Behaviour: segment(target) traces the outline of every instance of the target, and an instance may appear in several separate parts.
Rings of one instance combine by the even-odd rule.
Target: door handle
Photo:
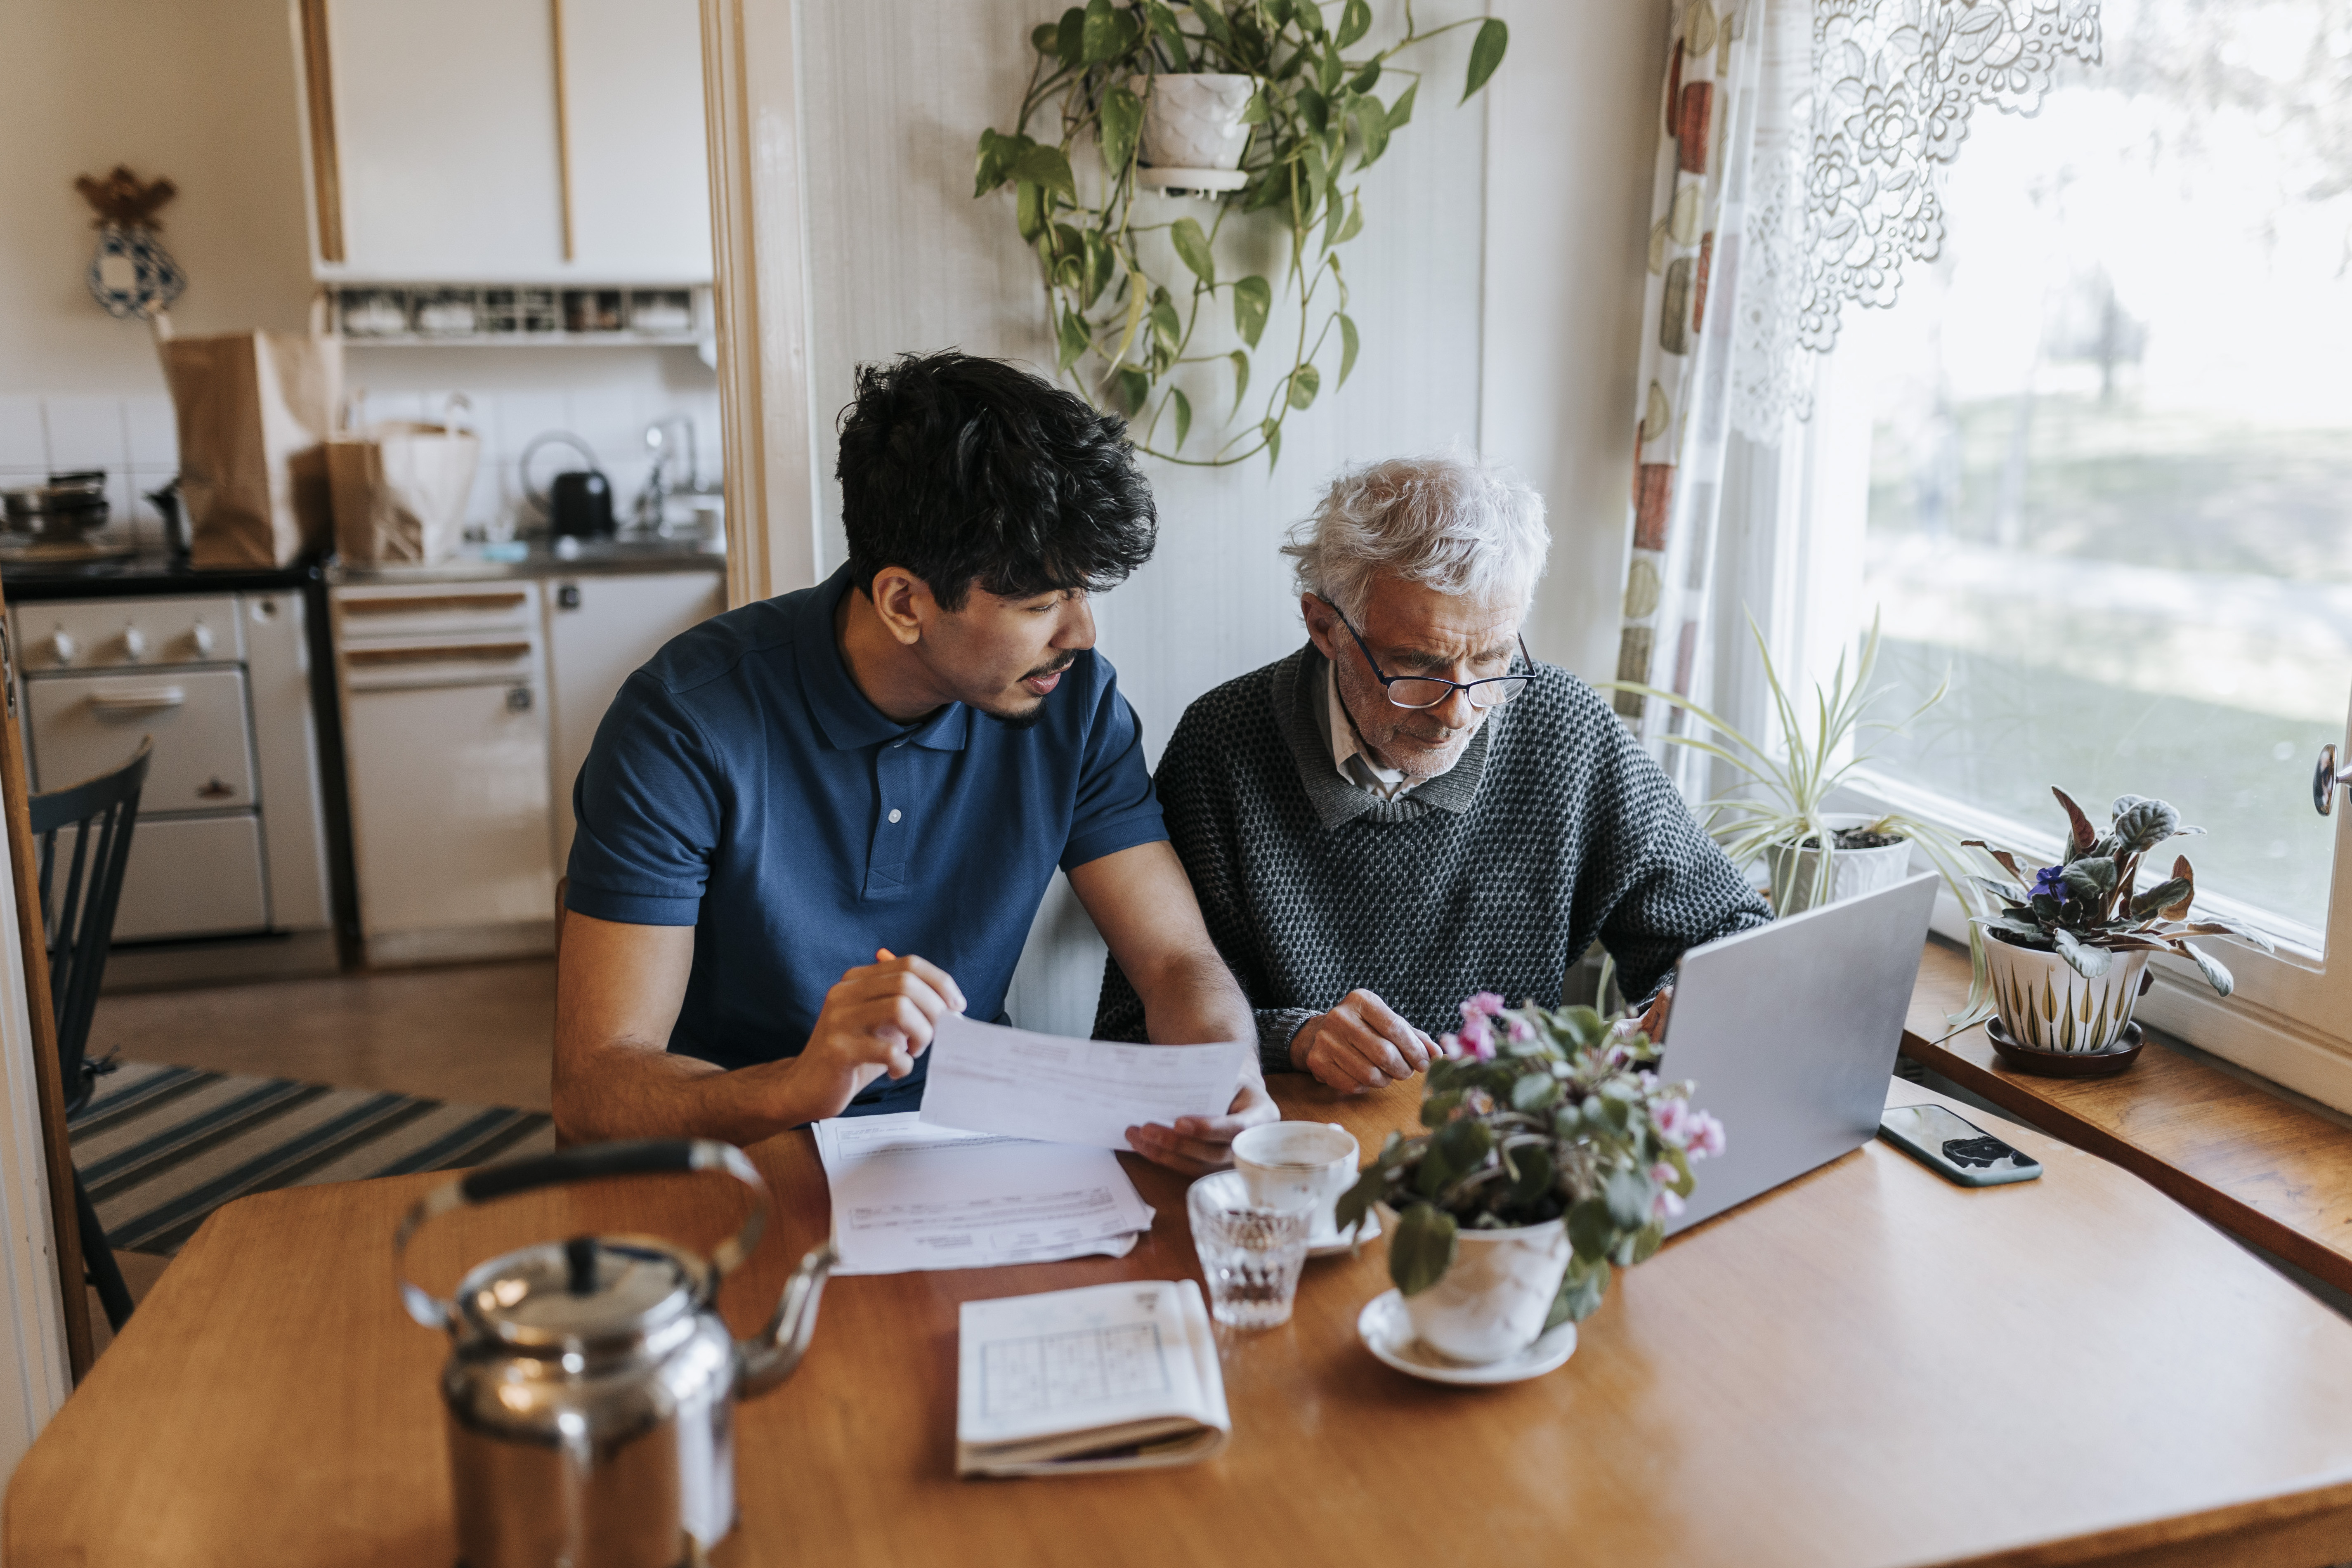
[[[177,686],[142,690],[93,693],[87,700],[92,708],[102,712],[143,712],[174,709],[184,706],[186,699],[184,689]]]
[[[2331,742],[2322,747],[2314,777],[2314,801],[2318,813],[2323,816],[2330,815],[2334,795],[2338,786],[2352,784],[2352,763],[2337,766],[2337,748]]]

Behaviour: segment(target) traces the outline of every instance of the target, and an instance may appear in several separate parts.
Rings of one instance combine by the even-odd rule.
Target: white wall
[[[1153,759],[1188,702],[1213,685],[1289,653],[1303,637],[1279,540],[1342,465],[1459,444],[1504,457],[1547,492],[1559,544],[1532,638],[1540,652],[1596,678],[1613,663],[1649,168],[1666,24],[1666,0],[1508,0],[1496,7],[1515,27],[1511,54],[1486,100],[1456,109],[1468,28],[1436,48],[1414,120],[1363,180],[1366,231],[1343,250],[1364,350],[1349,384],[1308,411],[1289,420],[1281,465],[1205,469],[1148,462],[1161,510],[1160,548],[1150,564],[1097,605],[1102,645],[1141,717]],[[952,345],[1050,367],[1052,351],[1034,262],[1013,231],[1009,192],[976,202],[970,195],[972,146],[982,126],[1008,129],[1029,68],[1033,0],[939,5],[921,0],[802,0],[798,37],[818,468],[830,473],[832,413],[847,401],[857,362]],[[1024,1025],[1084,1032],[1090,1022],[1103,949],[1060,883],[1039,916],[1010,1005]],[[841,559],[837,489],[824,481],[820,552],[826,570]],[[1439,0],[1415,8],[1424,25],[1478,13],[1476,0]],[[1196,394],[1202,419],[1231,398]]]
[[[163,240],[190,280],[172,316],[181,334],[303,328],[311,299],[294,36],[288,0],[11,0],[0,8],[0,59],[9,63],[0,153],[0,487],[36,481],[52,468],[103,467],[112,475],[113,525],[152,544],[155,514],[141,497],[177,471],[173,415],[147,326],[107,316],[83,281],[97,237],[73,180],[127,163],[142,179],[170,177],[180,195],[159,214]],[[347,384],[382,395],[370,405],[375,417],[438,410],[441,393],[466,390],[482,417],[487,459],[470,508],[472,521],[517,511],[521,498],[512,462],[532,434],[569,427],[591,443],[625,501],[645,479],[642,428],[655,417],[678,412],[697,418],[705,475],[719,474],[716,379],[688,349],[356,349],[348,355]]]

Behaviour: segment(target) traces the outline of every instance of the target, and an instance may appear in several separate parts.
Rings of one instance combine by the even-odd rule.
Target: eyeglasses
[[[1465,682],[1433,677],[1393,677],[1383,674],[1367,644],[1338,606],[1315,595],[1332,611],[1355,641],[1391,705],[1411,710],[1424,710],[1446,703],[1456,690],[1465,693],[1474,709],[1484,710],[1506,704],[1533,682],[1532,673],[1512,674]],[[1533,661],[1521,637],[1517,638],[1520,655],[1531,672]]]

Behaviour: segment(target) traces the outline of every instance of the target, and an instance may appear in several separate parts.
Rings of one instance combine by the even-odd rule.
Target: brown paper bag
[[[325,547],[331,516],[324,443],[333,430],[342,376],[342,344],[331,336],[295,332],[248,332],[183,339],[172,334],[167,317],[156,317],[156,337],[179,427],[180,494],[191,525],[192,563],[198,568],[281,567]]]
[[[479,458],[479,440],[475,435],[446,424],[386,421],[357,435],[330,440],[326,449],[337,549],[348,562],[431,564],[457,554],[462,544],[467,504]]]

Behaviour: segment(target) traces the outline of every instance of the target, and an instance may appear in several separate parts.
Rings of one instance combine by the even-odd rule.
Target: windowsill
[[[1966,950],[1933,939],[1926,949],[1902,1047],[1904,1055],[2045,1131],[2132,1172],[2214,1225],[2341,1289],[2352,1290],[2352,1121],[2152,1031],[2138,1062],[2116,1078],[2068,1079],[2020,1075],[2001,1065],[1980,1026],[1948,1037],[1947,1016],[1964,1006],[1970,975]]]

